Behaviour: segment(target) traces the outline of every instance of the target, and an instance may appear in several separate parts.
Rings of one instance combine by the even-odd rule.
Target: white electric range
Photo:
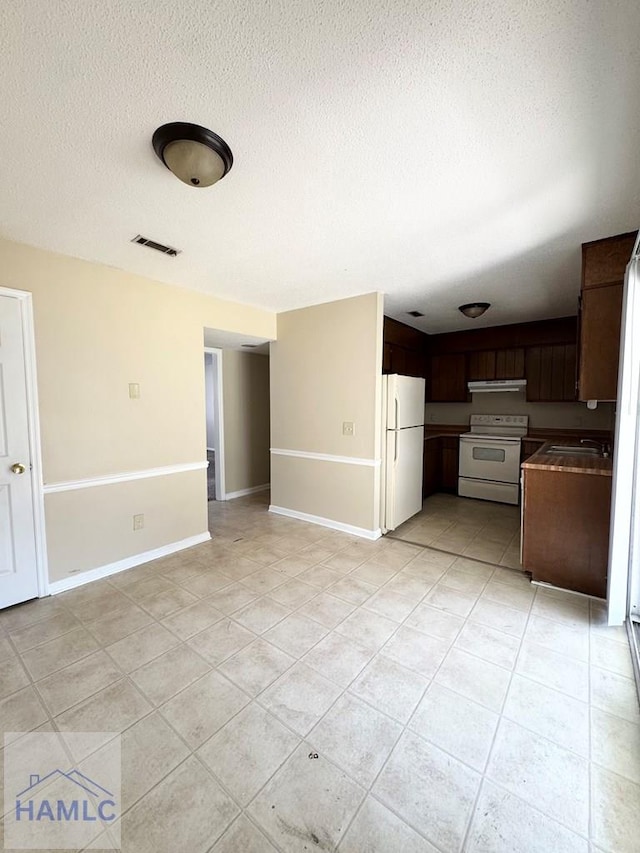
[[[504,415],[470,415],[470,432],[460,435],[458,493],[462,496],[513,504],[517,504],[519,499],[519,490],[521,439],[528,431],[528,416]]]

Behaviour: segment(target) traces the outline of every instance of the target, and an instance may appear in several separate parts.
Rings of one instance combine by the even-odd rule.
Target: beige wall
[[[585,403],[528,403],[524,398],[525,394],[519,393],[486,393],[473,395],[472,403],[427,403],[425,407],[426,422],[440,424],[468,424],[470,414],[498,414],[529,415],[529,428],[547,428],[593,430],[612,430],[614,425],[614,405],[610,403],[600,403],[595,411],[587,410]]]
[[[0,285],[33,293],[44,482],[50,484],[206,460],[203,342],[204,326],[267,338],[276,337],[276,315],[95,264],[0,240]],[[147,481],[148,491],[133,483],[45,495],[51,578],[63,578],[69,573],[96,567],[206,531],[205,470]],[[119,513],[124,493],[135,495],[126,512],[146,514],[144,535],[131,538],[132,519]],[[140,383],[141,399],[128,399],[129,382]],[[106,537],[100,531],[101,525],[110,532]]]
[[[271,345],[271,448],[374,460],[380,458],[381,426],[381,376],[383,304],[382,295],[374,293],[279,314],[277,341]],[[271,478],[273,505],[370,530],[379,528],[380,468],[273,454]],[[355,422],[355,436],[343,436],[344,421]]]
[[[224,435],[225,488],[227,493],[250,489],[268,484],[270,479],[270,456],[269,452],[270,426],[269,356],[230,350],[224,350],[222,356]]]
[[[69,575],[93,569],[200,534],[207,530],[207,505],[206,484],[203,471],[190,471],[163,476],[46,495],[45,506],[50,581],[62,580]],[[145,527],[141,530],[133,531],[132,516],[141,512],[145,515]]]
[[[284,456],[274,454],[272,458],[271,477],[271,505],[280,507],[349,525],[369,531],[376,530],[379,526],[377,507],[379,503],[379,469],[342,463]]]

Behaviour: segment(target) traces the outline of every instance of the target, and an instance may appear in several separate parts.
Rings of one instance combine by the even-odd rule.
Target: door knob
[[[26,466],[22,463],[14,463],[11,467],[11,471],[16,474],[23,474],[26,470]]]

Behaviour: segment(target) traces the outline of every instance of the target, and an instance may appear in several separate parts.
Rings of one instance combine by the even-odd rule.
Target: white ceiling
[[[216,329],[204,328],[204,347],[236,350],[252,354],[269,355],[269,340],[264,338],[247,335]]]
[[[386,312],[431,332],[573,314],[579,279],[580,242],[636,228],[640,221],[640,48],[640,4],[635,0],[511,0],[305,0],[110,0],[5,0],[0,7],[3,128],[0,137],[0,232],[3,236],[278,311],[375,290],[387,293]],[[151,135],[157,126],[177,119],[202,124],[222,135],[234,150],[235,166],[221,183],[205,190],[186,187],[164,168],[151,150]],[[174,260],[128,242],[139,233],[183,250]],[[461,302],[490,301],[494,306],[481,321],[467,321],[455,309]],[[415,322],[402,313],[417,307],[428,315]]]

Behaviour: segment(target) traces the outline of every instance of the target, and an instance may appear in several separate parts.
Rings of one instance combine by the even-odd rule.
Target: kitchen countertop
[[[575,455],[550,454],[546,452],[551,445],[570,444],[575,444],[575,441],[565,438],[561,440],[546,441],[539,450],[522,463],[522,468],[526,469],[549,470],[560,471],[568,473],[591,474],[612,477],[612,457],[581,456]]]

